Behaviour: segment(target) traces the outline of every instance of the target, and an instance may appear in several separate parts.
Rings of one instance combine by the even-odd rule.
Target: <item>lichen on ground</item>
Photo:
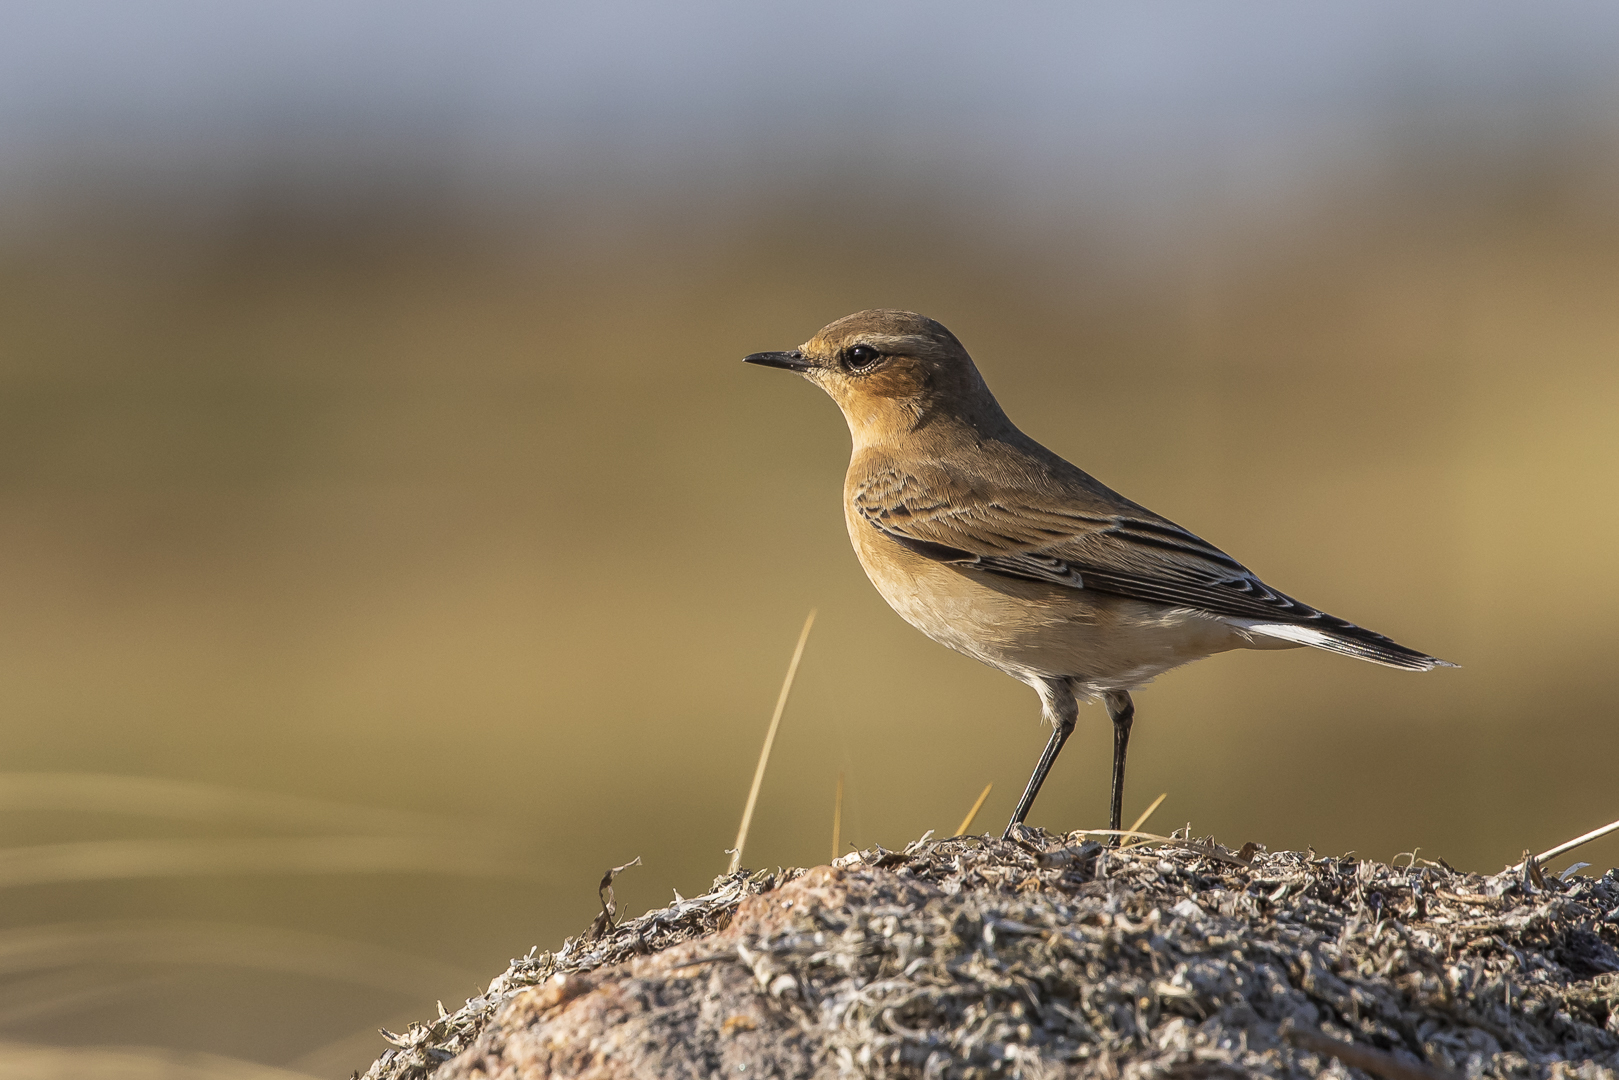
[[[708,893],[568,941],[559,951],[525,956],[462,1009],[409,1029],[365,1075],[365,1080],[696,1076],[988,1078],[1219,1076],[1552,1077],[1615,1078],[1619,1055],[1619,872],[1559,879],[1534,868],[1487,877],[1416,858],[1403,866],[1298,852],[1233,851],[1184,838],[1111,850],[1085,837],[1021,829],[1013,840],[970,836],[853,853],[824,868],[723,876]]]

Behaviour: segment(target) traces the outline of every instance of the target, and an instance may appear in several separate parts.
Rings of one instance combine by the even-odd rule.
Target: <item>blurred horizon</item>
[[[678,190],[683,201],[769,203],[781,184],[790,199],[839,185],[941,188],[971,198],[978,213],[1116,217],[1134,245],[1162,214],[1176,227],[1196,226],[1213,205],[1265,215],[1379,179],[1386,170],[1450,162],[1521,172],[1538,153],[1573,151],[1600,171],[1618,166],[1619,12],[1601,3],[1358,3],[1311,11],[1248,1],[1219,7],[1031,4],[995,11],[964,3],[825,4],[811,14],[724,1],[674,8],[641,0],[576,7],[486,1],[458,7],[298,0],[223,8],[197,0],[164,0],[123,8],[75,0],[17,5],[14,32],[0,43],[0,207],[34,209],[81,185],[162,197],[177,214],[213,212],[271,188],[313,201],[329,185],[339,199],[368,191],[431,192],[448,203],[532,212],[536,186],[581,196],[617,194],[625,203]],[[1612,203],[1611,185],[1595,184],[1590,196]]]
[[[1044,740],[1030,690],[924,639],[884,606],[854,562],[838,507],[848,436],[833,404],[801,381],[739,363],[867,306],[918,309],[952,328],[1020,427],[1111,486],[1215,542],[1286,592],[1463,666],[1415,676],[1310,651],[1224,655],[1165,676],[1139,694],[1126,818],[1169,792],[1151,827],[1387,860],[1407,851],[1485,872],[1611,821],[1618,742],[1609,612],[1619,593],[1619,304],[1619,10],[1604,5],[1022,6],[1006,17],[967,5],[835,5],[813,14],[743,7],[305,4],[231,8],[177,1],[131,7],[27,4],[0,49],[0,446],[0,699],[13,726],[0,767],[0,887],[0,1062],[78,1060],[85,1075],[122,1075],[133,1056],[229,1076],[229,1060],[333,1077],[367,1065],[391,1029],[471,994],[532,945],[550,949],[589,923],[602,870],[642,856],[616,885],[628,914],[703,890],[723,868],[772,704],[805,612],[819,610],[748,840],[747,865],[815,864],[830,857],[833,785],[845,776],[844,840],[890,846],[955,826],[986,782],[995,785],[976,828],[999,830]],[[1058,830],[1103,824],[1108,744],[1100,710],[1088,708],[1031,821]],[[1619,862],[1619,837],[1559,861]]]

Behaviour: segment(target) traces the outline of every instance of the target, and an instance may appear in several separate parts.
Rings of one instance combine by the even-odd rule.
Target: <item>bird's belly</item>
[[[895,611],[929,638],[1027,682],[1054,677],[1072,678],[1078,691],[1092,695],[1135,687],[1170,669],[1214,653],[1243,646],[1248,643],[1225,621],[1202,613],[1105,594],[950,567],[900,548],[868,527],[869,539],[852,530],[856,550],[871,582]],[[878,543],[889,550],[872,551]]]

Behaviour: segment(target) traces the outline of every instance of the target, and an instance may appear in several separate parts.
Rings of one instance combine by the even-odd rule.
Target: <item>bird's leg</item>
[[[1053,732],[1038,762],[1003,836],[1009,838],[1014,827],[1024,822],[1045,779],[1068,737],[1073,731],[1077,717],[1078,704],[1066,681],[1042,680],[1034,685],[1040,695],[1045,716],[1053,725]]]
[[[1041,757],[1025,789],[1012,818],[1003,834],[1003,839],[1009,838],[1014,827],[1023,823],[1054,761],[1074,727],[1073,720],[1056,725]]]
[[[1133,701],[1126,691],[1110,691],[1105,696],[1105,703],[1114,727],[1114,746],[1111,801],[1110,829],[1115,830],[1112,842],[1116,847],[1123,838],[1116,833],[1121,829],[1122,802],[1127,748],[1134,715]]]

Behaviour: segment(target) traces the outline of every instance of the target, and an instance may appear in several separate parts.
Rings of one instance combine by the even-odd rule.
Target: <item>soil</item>
[[[1552,876],[1532,863],[1487,877],[1418,858],[1399,866],[1305,852],[1230,851],[1210,841],[1177,836],[1113,850],[1085,837],[1021,829],[1013,839],[963,837],[853,853],[826,867],[722,876],[711,891],[613,926],[611,875],[603,881],[604,913],[590,930],[556,951],[523,957],[462,1008],[396,1036],[364,1080],[686,1077],[1122,1078],[1224,1076],[1305,1077],[1619,1077],[1619,874]]]

